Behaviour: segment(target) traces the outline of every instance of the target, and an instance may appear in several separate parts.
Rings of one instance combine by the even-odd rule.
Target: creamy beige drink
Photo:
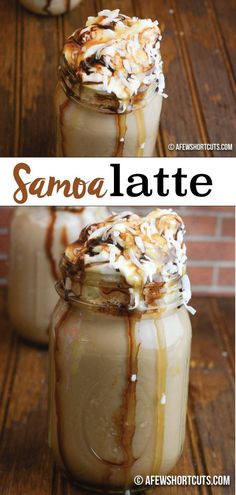
[[[78,241],[67,248],[61,263],[62,281],[57,285],[61,298],[54,312],[50,338],[51,376],[50,399],[50,430],[49,441],[57,462],[68,475],[80,485],[92,490],[121,491],[135,489],[133,477],[168,473],[175,465],[181,453],[184,441],[191,337],[191,327],[187,309],[192,310],[187,304],[191,294],[189,281],[186,273],[186,249],[183,240],[184,225],[180,217],[170,210],[156,210],[144,218],[126,213],[112,216],[102,223],[90,226],[83,230]]]
[[[76,7],[80,4],[81,0],[19,0],[26,8],[34,13],[44,15],[59,15],[68,12]]]
[[[107,10],[100,11],[97,17],[89,17],[84,28],[76,30],[68,39],[64,47],[61,57],[59,71],[60,80],[56,92],[56,104],[58,119],[58,156],[154,156],[161,109],[163,93],[165,85],[160,50],[161,35],[157,21],[153,22],[149,19],[130,18],[120,13],[118,9],[113,11]]]
[[[97,221],[106,216],[106,209],[100,208],[77,208],[21,207],[16,209],[11,226],[10,265],[9,296],[9,312],[11,321],[15,329],[25,338],[38,343],[48,343],[48,330],[51,314],[58,299],[54,286],[59,277],[58,264],[61,255],[68,243],[75,239],[74,235],[83,228],[86,224]]]

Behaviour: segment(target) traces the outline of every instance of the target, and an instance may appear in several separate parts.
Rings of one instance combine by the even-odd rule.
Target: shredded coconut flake
[[[166,403],[166,394],[163,393],[161,399],[160,403],[162,404],[160,405],[165,405]]]
[[[150,19],[139,19],[135,17],[127,17],[120,13],[119,9],[112,10],[104,9],[98,13],[98,17],[89,17],[84,29],[75,31],[66,44],[63,52],[68,64],[82,83],[86,85],[94,82],[96,91],[114,93],[121,102],[119,112],[127,110],[127,99],[137,94],[141,87],[141,91],[147,90],[151,84],[156,85],[154,89],[162,95],[165,86],[160,49],[161,34],[157,22]],[[89,41],[93,40],[92,47]]]
[[[129,302],[125,301],[129,310],[144,310],[151,306],[159,305],[162,299],[168,305],[174,299],[175,305],[179,306],[184,305],[190,313],[195,314],[195,309],[188,305],[191,297],[191,288],[189,279],[186,273],[186,247],[184,241],[185,228],[181,219],[174,211],[157,209],[143,218],[128,211],[113,215],[103,222],[91,225],[83,230],[83,236],[78,246],[71,245],[65,253],[69,261],[72,256],[73,264],[77,257],[83,260],[82,266],[87,270],[111,275],[116,278],[121,276],[122,284],[125,280],[126,288],[129,292]],[[178,291],[174,298],[177,284]]]

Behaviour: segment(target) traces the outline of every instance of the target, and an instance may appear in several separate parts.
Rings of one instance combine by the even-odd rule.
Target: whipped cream
[[[136,96],[144,96],[150,86],[154,86],[154,90],[164,96],[165,81],[162,69],[163,64],[160,52],[161,33],[157,22],[150,19],[140,19],[136,17],[129,17],[122,14],[117,9],[112,11],[106,10],[99,12],[97,17],[88,17],[85,28],[76,30],[68,39],[63,50],[63,55],[69,68],[74,84],[78,83],[94,89],[98,92],[114,95],[120,100],[128,100]]]
[[[166,292],[165,287],[173,287],[176,280],[180,281],[180,289],[182,301],[192,313],[192,309],[187,304],[191,296],[191,292],[189,280],[186,274],[186,246],[184,242],[185,227],[182,220],[174,211],[165,209],[156,209],[143,218],[129,212],[112,215],[102,222],[88,226],[82,231],[78,241],[67,247],[61,263],[62,271],[66,280],[85,280],[86,276],[97,275],[116,278],[124,280],[129,292],[129,309],[145,310],[151,305],[155,305],[162,294]]]

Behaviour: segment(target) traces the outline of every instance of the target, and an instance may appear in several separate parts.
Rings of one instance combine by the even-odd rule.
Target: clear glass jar
[[[20,0],[21,4],[29,10],[34,13],[44,15],[59,15],[68,12],[76,7],[80,4],[81,0]]]
[[[56,93],[57,129],[57,155],[70,157],[83,156],[109,157],[114,156],[139,157],[143,156],[150,157],[156,155],[156,142],[162,105],[162,96],[155,91],[156,85],[152,87],[143,95],[137,95],[129,102],[124,104],[129,108],[124,113],[120,113],[119,103],[115,95],[104,93],[99,93],[91,86],[84,86],[74,79],[64,57],[61,57],[59,72],[60,81],[57,86]]]
[[[48,331],[51,314],[58,299],[54,286],[55,282],[60,278],[58,267],[58,263],[61,255],[68,243],[74,241],[74,232],[78,233],[88,223],[97,221],[107,214],[107,210],[102,208],[81,208],[17,207],[11,225],[10,260],[9,299],[9,316],[16,331],[25,338],[31,341],[44,344],[48,343]]]
[[[82,487],[95,491],[123,492],[129,489],[137,489],[134,484],[134,476],[158,475],[169,473],[180,457],[184,442],[191,338],[191,324],[186,308],[181,302],[181,290],[178,284],[172,288],[172,296],[157,307],[142,313],[137,313],[125,310],[126,289],[117,284],[102,289],[104,296],[103,304],[97,303],[95,295],[97,288],[86,286],[84,293],[79,292],[79,286],[68,292],[58,287],[61,298],[54,312],[50,337],[50,421],[49,442],[57,462],[70,478]],[[124,301],[117,306],[115,302],[117,293]]]

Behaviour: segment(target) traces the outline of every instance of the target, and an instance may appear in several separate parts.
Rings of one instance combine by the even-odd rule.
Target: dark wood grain
[[[0,59],[1,63],[0,78],[0,156],[12,156],[14,153],[15,129],[15,122],[16,104],[15,100],[16,92],[16,65],[18,48],[17,43],[19,27],[19,20],[17,17],[17,8],[14,0],[8,0],[10,1],[0,2],[0,12],[1,26],[5,27],[0,29]]]
[[[221,487],[198,486],[180,487],[161,487],[151,492],[155,495],[200,495],[234,495],[234,393],[233,381],[234,347],[234,300],[230,298],[212,298],[194,297],[193,304],[197,309],[197,315],[192,319],[193,327],[193,340],[190,379],[190,393],[188,409],[187,432],[183,455],[172,474],[202,475],[231,474],[231,486]],[[0,319],[1,323],[0,344],[0,398],[1,402],[0,415],[0,495],[86,495],[61,477],[59,470],[54,466],[47,444],[47,351],[38,349],[25,344],[13,333],[8,321],[6,307],[7,300],[5,291],[0,290]]]
[[[128,15],[137,15],[145,17],[158,18],[163,32],[162,50],[166,79],[166,88],[169,98],[164,101],[160,129],[157,140],[158,156],[212,156],[235,155],[236,116],[235,89],[236,44],[235,37],[236,9],[234,1],[212,0],[148,0],[83,0],[78,8],[64,17],[48,18],[33,15],[19,6],[18,0],[1,0],[0,11],[1,25],[5,27],[0,32],[0,107],[1,111],[0,128],[0,156],[55,156],[55,127],[54,90],[57,78],[58,55],[66,37],[79,26],[83,25],[88,15],[92,15],[103,8],[119,8]],[[235,149],[231,152],[219,151],[169,152],[168,147],[169,142],[178,143],[233,143]]]
[[[175,156],[181,155],[181,152],[168,152],[168,143],[180,143],[184,142],[189,143],[206,142],[207,138],[203,128],[202,120],[199,116],[200,108],[200,103],[196,101],[196,93],[192,85],[192,79],[186,66],[183,47],[182,46],[182,38],[178,30],[175,14],[169,3],[164,0],[152,0],[148,2],[133,2],[136,7],[136,14],[143,17],[147,16],[153,19],[157,18],[159,20],[161,29],[163,34],[162,47],[162,55],[164,62],[164,71],[166,78],[166,91],[168,95],[168,99],[163,101],[163,110],[161,118],[161,123],[160,136],[162,140],[164,155]],[[203,156],[205,152],[197,151],[194,156]],[[192,152],[186,152],[185,156],[189,156]]]
[[[216,33],[217,34],[222,53],[229,76],[234,91],[236,91],[235,81],[236,71],[236,34],[235,29],[236,15],[235,0],[227,0],[227,9],[225,3],[220,0],[210,0],[211,13],[213,20]]]
[[[191,76],[192,82],[195,86],[198,101],[201,105],[201,116],[205,132],[205,142],[214,143],[233,143],[236,130],[236,114],[234,93],[232,87],[227,71],[212,16],[211,1],[198,0],[197,2],[190,2],[187,0],[171,0],[170,3],[174,10],[178,26],[183,39],[187,55],[186,60],[186,70],[188,65],[191,69]],[[214,156],[222,156],[222,153],[215,151]],[[227,1],[224,6],[227,10]]]
[[[224,355],[225,351],[221,332],[225,332],[226,324],[225,316],[227,311],[227,299],[224,308],[219,308],[219,300],[212,298],[200,298],[200,304],[196,305],[199,311],[193,322],[193,337],[192,360],[190,383],[189,415],[192,415],[193,425],[196,431],[198,444],[201,455],[202,463],[205,467],[205,472],[210,475],[229,473],[233,478],[234,468],[233,459],[229,459],[228,452],[233,452],[234,446],[234,412],[233,377],[228,357]],[[217,493],[231,493],[228,487],[217,487]],[[231,306],[229,319],[234,317],[233,306]],[[233,325],[228,322],[232,332]],[[233,339],[230,344],[233,350]]]
[[[21,90],[21,103],[22,109],[20,131],[20,156],[43,156],[46,154],[55,155],[55,129],[54,92],[57,79],[57,71],[59,46],[58,31],[58,18],[47,18],[42,21],[41,17],[33,15],[22,9],[23,38],[22,42],[21,79],[22,77]]]

